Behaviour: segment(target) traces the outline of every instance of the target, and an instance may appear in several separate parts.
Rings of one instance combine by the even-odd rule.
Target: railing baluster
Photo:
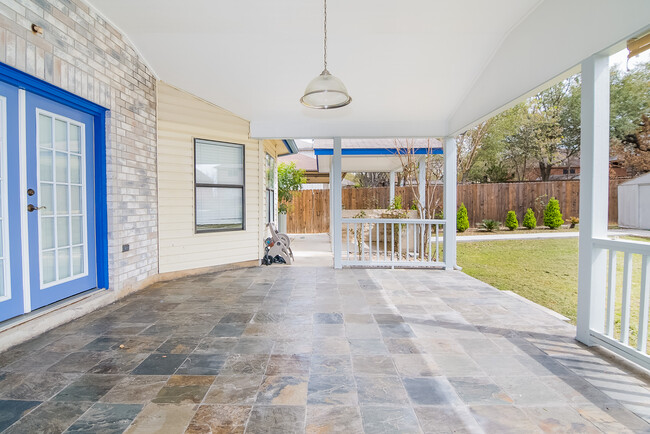
[[[369,238],[369,261],[372,262],[372,224],[370,223],[368,224]]]
[[[365,245],[364,240],[365,236],[364,231],[365,233],[365,223],[361,223],[360,241],[361,255],[361,261],[365,261]]]
[[[431,248],[431,224],[428,224],[426,235],[427,242],[428,258],[428,262],[431,262],[432,255]]]
[[[621,311],[621,321],[620,342],[626,345],[629,345],[630,307],[630,303],[631,293],[633,257],[631,253],[625,251],[624,258],[624,264],[623,287]]]
[[[350,225],[348,222],[346,225],[346,229],[347,247],[346,249],[347,253],[347,259],[349,262],[350,258]]]
[[[410,252],[410,241],[409,226],[410,226],[407,222],[406,224],[406,255],[405,260],[407,261],[409,260]]]
[[[399,224],[398,225],[398,253],[397,251],[398,257],[398,261],[401,261],[402,259],[401,238],[402,240],[401,233],[402,231],[401,226],[403,225]]]
[[[357,228],[357,224],[355,221],[354,226],[354,241],[353,239],[354,247],[354,261],[359,260],[358,243]]]
[[[650,291],[650,255],[642,255],[641,278],[641,283],[640,287],[641,293],[640,297],[639,324],[637,345],[637,349],[645,354],[647,350],[648,315]]]
[[[388,261],[388,250],[386,250],[386,223],[384,223],[384,261]]]
[[[380,223],[377,223],[376,226],[376,244],[377,260],[378,262],[381,260],[380,251],[380,245],[379,236],[380,232],[379,229]]]
[[[440,225],[438,224],[436,224],[436,262],[440,262],[440,233],[437,231],[440,229]]]
[[[425,224],[420,224],[422,225],[418,225],[421,227],[420,234],[420,245],[421,249],[420,256],[420,261],[424,262],[425,260],[424,238],[425,234],[426,226]]]
[[[610,249],[609,251],[608,266],[607,310],[606,313],[606,326],[605,330],[607,335],[613,338],[614,336],[614,323],[615,311],[616,289],[616,260],[617,252]]]
[[[390,226],[390,259],[393,263],[395,260],[395,223],[391,223]]]

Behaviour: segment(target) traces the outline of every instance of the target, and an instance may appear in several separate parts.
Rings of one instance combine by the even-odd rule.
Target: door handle
[[[47,207],[43,206],[38,207],[31,204],[30,203],[27,207],[28,212],[31,212],[36,211],[40,209],[47,209],[45,208]]]

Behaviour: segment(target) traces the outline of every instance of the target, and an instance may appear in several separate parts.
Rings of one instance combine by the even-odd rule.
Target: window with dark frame
[[[245,194],[244,145],[199,139],[195,139],[195,232],[200,233],[207,232],[245,230]]]

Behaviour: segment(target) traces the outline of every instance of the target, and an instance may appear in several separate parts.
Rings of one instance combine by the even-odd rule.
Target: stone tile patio
[[[647,383],[574,342],[575,328],[538,309],[458,272],[415,270],[335,270],[325,267],[293,267],[276,265],[182,279],[154,286],[6,352],[0,355],[0,430],[9,433],[64,432],[265,433],[504,432],[650,432],[650,390]]]

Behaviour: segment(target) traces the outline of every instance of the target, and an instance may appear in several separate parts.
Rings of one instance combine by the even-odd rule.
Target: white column
[[[333,243],[334,235],[334,212],[333,207],[334,203],[333,190],[333,180],[332,182],[333,176],[332,172],[333,164],[333,158],[331,158],[329,166],[329,209],[330,213],[329,224],[329,237],[330,235],[332,254],[334,251],[334,247]]]
[[[582,63],[581,119],[580,217],[579,248],[578,304],[577,317],[577,339],[590,346],[590,329],[602,332],[604,328],[607,256],[605,250],[593,248],[593,237],[607,237],[609,169],[609,56],[597,54],[587,59]]]
[[[420,203],[421,211],[422,213],[421,218],[426,218],[426,206],[427,208],[426,191],[427,186],[426,183],[426,157],[419,160],[418,167],[419,170],[418,175],[418,199]]]
[[[456,217],[457,203],[457,155],[456,142],[454,137],[446,137],[443,144],[444,164],[444,178],[443,211],[445,222],[445,226],[443,242],[444,258],[447,270],[452,270],[456,264],[456,225],[457,221]]]
[[[389,205],[393,204],[395,197],[395,189],[396,175],[396,171],[394,170],[389,172],[389,190],[390,194],[389,199]]]
[[[332,168],[330,172],[330,179],[332,191],[333,226],[332,237],[332,242],[334,258],[334,268],[338,269],[342,268],[341,258],[342,226],[342,177],[341,158],[342,160],[341,138],[334,138],[332,162]]]

